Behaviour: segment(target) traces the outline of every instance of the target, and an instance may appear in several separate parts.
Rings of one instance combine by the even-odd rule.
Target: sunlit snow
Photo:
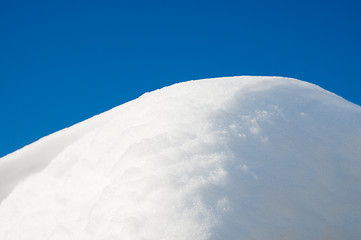
[[[185,82],[145,94],[139,98],[95,117],[46,137],[5,157],[0,159],[0,240],[94,239],[105,240],[125,239],[216,240],[260,240],[361,239],[361,108],[317,86],[294,79],[275,77],[229,77]]]

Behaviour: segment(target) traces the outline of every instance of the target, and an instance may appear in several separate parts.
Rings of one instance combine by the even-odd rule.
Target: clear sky
[[[137,97],[144,93],[175,83],[195,79],[241,75],[263,75],[291,77],[314,83],[361,106],[361,0],[325,1],[244,1],[240,0],[204,1],[155,1],[106,1],[67,1],[37,1],[0,0],[0,157],[44,136],[93,116]]]

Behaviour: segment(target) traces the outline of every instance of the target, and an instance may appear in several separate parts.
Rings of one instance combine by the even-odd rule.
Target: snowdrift
[[[275,77],[229,77],[185,82],[145,94],[139,98],[95,117],[46,137],[26,147],[0,159],[0,239],[7,240],[44,239],[105,239],[152,239],[242,240],[287,239],[361,239],[361,108],[317,86],[294,79]]]

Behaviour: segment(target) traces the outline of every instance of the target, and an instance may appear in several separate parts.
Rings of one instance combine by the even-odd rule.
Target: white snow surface
[[[52,239],[147,240],[169,239],[226,240],[264,240],[361,239],[361,108],[315,85],[289,78],[273,77],[226,77],[185,82],[145,94],[139,98],[66,129],[57,132],[0,159],[0,240]]]

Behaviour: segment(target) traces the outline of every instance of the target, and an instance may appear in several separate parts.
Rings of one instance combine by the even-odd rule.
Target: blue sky
[[[44,136],[93,116],[137,97],[144,93],[178,82],[195,79],[239,75],[266,75],[291,77],[314,83],[361,106],[361,1],[210,1],[105,1],[36,1],[0,0],[0,138],[0,157]]]

